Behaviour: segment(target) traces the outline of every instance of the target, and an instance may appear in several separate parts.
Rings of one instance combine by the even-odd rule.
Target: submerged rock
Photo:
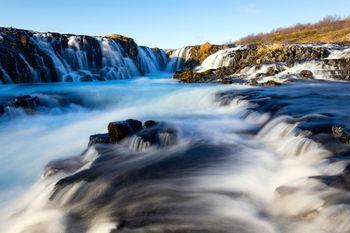
[[[148,128],[147,128],[135,134],[130,144],[130,148],[135,150],[138,151],[142,151],[152,146],[170,146],[175,144],[177,140],[177,131],[172,128],[168,127],[164,124],[159,124],[152,127]]]
[[[151,128],[157,125],[158,124],[160,123],[157,122],[152,120],[148,120],[144,122],[143,127],[144,128]]]
[[[273,86],[279,86],[283,84],[281,83],[273,80],[269,80],[266,82],[262,83],[262,86],[270,87]]]
[[[332,128],[332,132],[335,137],[339,138],[344,142],[348,144],[350,144],[350,139],[349,135],[346,131],[342,126],[333,126]]]
[[[25,95],[23,96],[17,97],[11,101],[10,106],[17,107],[15,108],[20,107],[26,109],[30,109],[34,110],[35,109],[40,105],[40,101],[38,97],[33,97],[29,95]]]
[[[137,120],[131,119],[123,121],[111,122],[108,126],[108,133],[91,135],[89,139],[89,146],[97,144],[111,144],[120,143],[125,139],[129,138],[129,148],[138,151],[142,151],[152,146],[167,146],[174,145],[177,140],[177,132],[174,128],[167,125],[167,124],[158,122],[151,120],[145,121],[142,125],[142,122]]]
[[[8,113],[11,115],[14,111],[16,109],[21,109],[20,111],[31,114],[36,112],[37,108],[42,104],[40,100],[37,96],[25,95],[21,96],[15,97],[14,98],[10,100],[4,101],[0,104],[0,116],[4,114]]]
[[[318,176],[310,177],[321,181],[329,186],[339,189],[346,190],[350,191],[350,165],[348,165],[341,174],[332,176]]]

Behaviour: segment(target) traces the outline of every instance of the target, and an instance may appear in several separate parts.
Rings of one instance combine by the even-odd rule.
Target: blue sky
[[[40,0],[0,0],[1,11],[0,18],[0,26],[9,26],[40,31],[54,31],[64,33],[69,33],[95,35],[104,35],[112,33],[122,34],[134,38],[138,44],[164,48],[175,48],[187,45],[198,44],[208,41],[214,43],[222,43],[234,40],[246,35],[253,33],[269,31],[277,27],[288,26],[300,22],[314,22],[328,15],[350,16],[350,0],[291,0],[287,1],[275,0],[177,0]]]

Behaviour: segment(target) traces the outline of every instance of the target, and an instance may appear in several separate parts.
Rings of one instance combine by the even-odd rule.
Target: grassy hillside
[[[269,33],[253,34],[240,39],[234,43],[241,44],[280,44],[303,43],[313,43],[322,42],[326,43],[335,42],[350,42],[350,17],[345,18],[331,17],[327,17],[320,21],[314,24],[298,24],[292,27],[282,28],[276,29]]]

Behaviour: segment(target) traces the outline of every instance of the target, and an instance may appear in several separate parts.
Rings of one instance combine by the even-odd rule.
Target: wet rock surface
[[[233,46],[229,44],[225,45],[217,45],[211,44],[207,42],[201,45],[193,46],[191,46],[190,57],[183,65],[183,69],[192,69],[197,66],[201,64],[207,57],[222,49],[225,49],[230,47]]]
[[[261,73],[257,73],[255,78],[260,79],[265,77],[274,76],[284,71],[285,70],[284,66],[278,65],[282,63],[290,68],[298,64],[314,61],[320,62],[325,67],[329,67],[328,75],[334,79],[345,80],[349,80],[349,67],[347,59],[340,58],[338,59],[326,59],[331,53],[328,48],[320,46],[316,46],[293,44],[295,45],[280,45],[276,46],[262,45],[250,45],[243,49],[239,49],[230,53],[225,59],[230,60],[230,64],[224,67],[220,67],[215,69],[201,72],[196,72],[189,68],[179,71],[174,74],[173,78],[178,79],[183,82],[189,83],[202,82],[212,82],[233,83],[224,81],[229,78],[234,79],[239,76],[238,74],[251,67],[257,67],[270,64],[275,65],[268,68],[267,71]],[[303,70],[295,75],[306,80],[312,78],[314,74],[308,70]]]
[[[108,133],[104,134],[99,134],[91,135],[88,146],[91,146],[97,144],[111,144],[122,143],[124,139],[129,139],[129,148],[138,151],[142,151],[152,146],[160,146],[158,147],[173,145],[177,142],[177,130],[163,122],[158,122],[151,120],[145,121],[142,125],[142,122],[137,120],[131,119],[127,120],[123,121],[112,122],[108,124]]]
[[[26,30],[10,28],[0,27],[0,83],[27,83],[73,81],[101,81],[112,79],[130,78],[137,73],[140,74],[150,73],[141,61],[145,58],[138,52],[141,50],[150,51],[154,51],[154,54],[149,55],[148,59],[154,55],[157,61],[152,61],[157,63],[158,69],[164,68],[166,61],[166,57],[163,51],[159,49],[155,50],[142,46],[138,46],[132,38],[114,34],[108,37],[95,37],[84,35],[61,34],[52,32],[42,33]],[[125,58],[130,59],[127,61],[120,61]]]
[[[312,71],[306,70],[302,70],[299,74],[300,77],[305,78],[311,78],[313,75]]]
[[[36,96],[33,97],[29,95],[25,95],[23,96],[17,97],[13,100],[10,103],[11,106],[17,107],[21,107],[25,109],[30,109],[34,110],[40,105],[40,101],[38,97]]]
[[[42,104],[39,98],[40,97],[28,95],[22,95],[24,96],[19,96],[8,99],[2,100],[0,103],[0,116],[6,113],[7,112],[11,112],[11,109],[21,109],[27,113],[31,114],[35,113],[38,107],[42,106]]]
[[[129,119],[130,120],[109,123],[108,128],[108,132],[111,144],[112,143],[116,143],[120,141],[128,136],[130,136],[142,130],[142,122],[141,122],[137,120]]]
[[[297,123],[297,133],[314,141],[320,144],[326,149],[332,153],[330,160],[331,162],[348,161],[350,157],[350,136],[350,125],[349,118],[350,112],[343,109],[350,109],[348,100],[350,91],[350,86],[342,83],[335,83],[333,87],[326,89],[322,95],[312,85],[300,84],[300,88],[290,88],[286,85],[278,88],[257,88],[252,90],[234,91],[228,91],[217,94],[217,100],[223,105],[229,105],[233,99],[247,100],[252,104],[250,109],[263,113],[269,112],[274,118],[285,115],[293,117],[289,119],[292,124]],[[326,184],[337,188],[350,190],[349,165],[342,174],[333,176],[322,176],[312,177],[322,181]],[[328,107],[333,101],[334,106],[342,106],[342,110],[337,112]],[[326,97],[327,101],[324,101]]]

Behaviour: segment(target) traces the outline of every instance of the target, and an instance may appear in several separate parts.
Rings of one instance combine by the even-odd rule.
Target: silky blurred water
[[[170,79],[168,73],[135,79],[105,82],[44,84],[0,86],[0,100],[5,101],[10,97],[27,94],[38,97],[45,103],[45,107],[39,107],[36,114],[29,115],[16,112],[6,113],[0,120],[0,161],[2,165],[0,172],[0,205],[4,207],[0,214],[1,229],[5,232],[84,232],[105,233],[117,228],[129,232],[144,232],[151,229],[155,232],[178,232],[182,230],[190,232],[231,232],[263,233],[348,232],[350,207],[345,200],[348,192],[328,187],[322,183],[308,177],[338,175],[345,169],[346,161],[331,162],[327,159],[333,154],[320,145],[299,133],[299,127],[307,127],[311,121],[299,122],[302,116],[316,116],[330,123],[338,122],[347,127],[349,84],[326,82],[307,82],[287,84],[277,88],[261,88],[242,85],[195,84],[185,85]],[[106,132],[107,124],[112,121],[130,119],[166,121],[179,131],[178,145],[168,148],[153,149],[144,153],[137,153],[123,149],[121,145],[114,145],[99,154],[92,148],[86,152],[89,135]],[[50,161],[63,158],[72,158],[82,153],[83,161],[89,161],[80,169],[87,172],[85,176],[75,176],[76,172],[41,178],[44,167]],[[224,106],[218,101],[218,91],[236,96]],[[62,186],[54,186],[64,176],[71,176],[72,180]],[[267,108],[256,108],[258,103],[265,103]],[[277,108],[274,118],[269,112]],[[86,182],[86,175],[91,175],[92,179]]]
[[[130,118],[168,120],[172,117],[196,118],[191,113],[191,109],[205,111],[212,103],[213,93],[217,90],[223,90],[229,88],[224,86],[184,85],[169,78],[169,74],[160,74],[136,79],[104,82],[31,84],[19,85],[0,85],[0,100],[12,97],[28,94],[38,97],[53,105],[50,107],[38,109],[38,114],[30,115],[14,115],[2,117],[0,121],[0,159],[2,166],[0,173],[0,203],[6,200],[6,198],[21,193],[41,175],[44,165],[54,159],[72,156],[81,153],[87,146],[89,135],[101,132],[105,132],[108,122]],[[64,98],[73,103],[63,106],[57,103],[57,97]]]

